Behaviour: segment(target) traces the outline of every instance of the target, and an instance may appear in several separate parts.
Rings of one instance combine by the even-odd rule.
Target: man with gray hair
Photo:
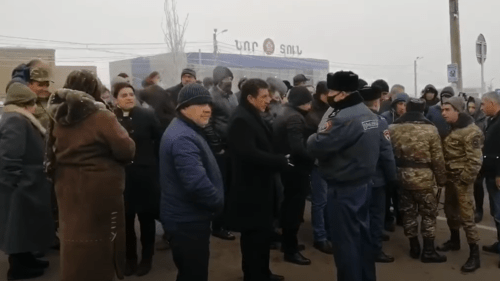
[[[483,251],[500,254],[500,245],[498,241],[500,241],[500,159],[500,147],[498,143],[500,140],[500,97],[499,93],[493,92],[489,92],[482,97],[482,110],[490,119],[485,131],[485,140],[483,150],[483,161],[482,172],[486,180],[486,185],[489,195],[491,214],[494,218],[497,231],[497,242],[490,246],[483,246]]]

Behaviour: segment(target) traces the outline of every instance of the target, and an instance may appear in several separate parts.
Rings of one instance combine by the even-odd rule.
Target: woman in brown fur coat
[[[125,179],[124,166],[134,158],[135,145],[127,132],[118,122],[114,114],[105,108],[100,98],[100,82],[92,72],[81,70],[72,72],[67,78],[64,88],[53,94],[49,100],[49,112],[53,119],[49,128],[46,170],[54,181],[59,210],[61,250],[61,266],[60,281],[111,281],[116,276],[123,280],[122,270],[124,262],[125,239],[123,194]]]

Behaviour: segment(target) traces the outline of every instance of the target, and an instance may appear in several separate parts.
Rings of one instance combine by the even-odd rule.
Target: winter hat
[[[376,86],[380,88],[382,92],[389,92],[389,86],[387,82],[384,80],[381,79],[374,81],[371,86]]]
[[[299,87],[295,87],[291,89],[289,94],[288,97],[288,103],[293,106],[298,106],[306,104],[312,101],[312,96],[310,92],[306,87],[300,86]]]
[[[350,92],[355,92],[358,88],[358,75],[350,71],[340,71],[335,73],[329,73],[327,76],[327,85],[329,89],[337,91]]]
[[[188,68],[187,68],[183,69],[183,70],[181,74],[181,79],[184,75],[188,74],[192,76],[196,79],[196,71],[192,69]]]
[[[270,77],[265,81],[269,84],[270,88],[271,91],[275,91],[279,93],[280,95],[284,95],[287,93],[288,89],[284,82],[282,80],[272,77]]]
[[[425,110],[426,102],[420,99],[412,98],[408,100],[406,104],[406,108],[407,112],[416,112],[423,113]]]
[[[297,75],[293,78],[293,82],[295,86],[296,85],[299,83],[306,82],[310,80],[311,79],[309,79],[303,74],[299,74]]]
[[[186,107],[193,105],[212,104],[212,98],[208,90],[201,85],[196,83],[194,83],[183,87],[179,93],[178,100],[178,104],[175,110],[179,110]]]
[[[406,103],[411,98],[405,93],[399,93],[401,94],[397,94],[391,104],[391,106],[395,107],[394,106],[398,103],[400,102],[404,102]]]
[[[371,86],[365,86],[359,91],[364,101],[373,101],[379,99],[381,96],[382,91],[379,87],[375,86],[369,87]]]
[[[287,80],[283,80],[283,81],[287,87],[289,91],[291,88],[293,88],[293,87],[289,81]]]
[[[430,92],[435,93],[436,97],[438,93],[438,92],[436,88],[431,84],[430,84],[426,86],[425,87],[422,93],[425,95],[425,94]]]
[[[319,81],[316,87],[316,95],[327,94],[329,93],[329,90],[327,86],[327,82],[325,81]]]
[[[445,104],[449,104],[454,108],[460,113],[463,113],[465,110],[465,102],[463,98],[461,97],[452,97],[447,99],[442,103]]]
[[[27,103],[36,101],[37,97],[37,96],[30,88],[23,84],[18,82],[14,82],[16,83],[11,84],[6,94],[6,98],[4,104],[6,105],[13,104],[18,105],[27,104]]]
[[[368,84],[365,80],[361,79],[359,79],[358,82],[358,90],[360,90],[364,88],[364,87],[368,85]]]
[[[447,87],[446,87],[441,91],[440,96],[442,100],[443,96],[451,97],[455,96],[455,93],[453,88],[449,86]]]
[[[213,71],[213,75],[214,85],[218,85],[223,79],[229,77],[234,78],[233,74],[228,67],[217,66]]]

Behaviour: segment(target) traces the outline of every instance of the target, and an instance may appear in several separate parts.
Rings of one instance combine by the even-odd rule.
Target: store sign
[[[254,53],[257,48],[257,51],[259,47],[259,43],[255,42],[243,41],[245,42],[235,40],[237,50],[241,51],[250,52]],[[288,45],[280,44],[280,54],[285,55],[301,55],[302,51],[299,46],[292,45]],[[273,55],[276,50],[276,46],[273,40],[268,38],[263,43],[263,50],[266,55]]]

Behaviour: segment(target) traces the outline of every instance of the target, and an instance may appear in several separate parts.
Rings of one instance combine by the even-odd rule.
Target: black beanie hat
[[[288,101],[290,105],[294,106],[298,106],[306,104],[312,101],[312,96],[309,90],[305,87],[299,86],[300,87],[295,87],[291,89],[289,94],[288,97]]]
[[[329,90],[327,86],[327,82],[325,81],[319,81],[316,87],[316,95],[324,94],[328,94]]]
[[[188,68],[187,68],[183,69],[183,70],[181,74],[181,78],[186,74],[192,75],[196,80],[196,71],[192,69]]]
[[[379,79],[379,80],[374,81],[371,86],[376,86],[380,88],[382,92],[389,92],[389,87],[388,83],[384,80],[383,79]]]
[[[329,89],[337,91],[349,92],[353,92],[358,90],[358,75],[357,75],[350,71],[341,71],[334,73],[329,73],[327,76],[327,85]]]
[[[227,67],[217,66],[213,71],[213,75],[214,85],[218,85],[224,78],[229,77],[234,78],[233,73]]]
[[[212,104],[212,98],[208,90],[201,85],[196,83],[194,83],[183,87],[179,93],[178,100],[178,104],[176,110],[179,110],[186,107],[193,105]]]
[[[371,101],[379,99],[381,96],[382,91],[379,87],[375,86],[369,87],[371,86],[365,86],[364,88],[359,91],[362,97],[365,101]]]
[[[358,82],[358,90],[360,90],[364,88],[364,87],[368,85],[368,84],[365,80],[361,79],[359,79]]]
[[[425,107],[426,103],[425,101],[421,99],[412,98],[407,102],[406,107],[406,111],[409,112],[418,112],[422,113],[425,111]]]

